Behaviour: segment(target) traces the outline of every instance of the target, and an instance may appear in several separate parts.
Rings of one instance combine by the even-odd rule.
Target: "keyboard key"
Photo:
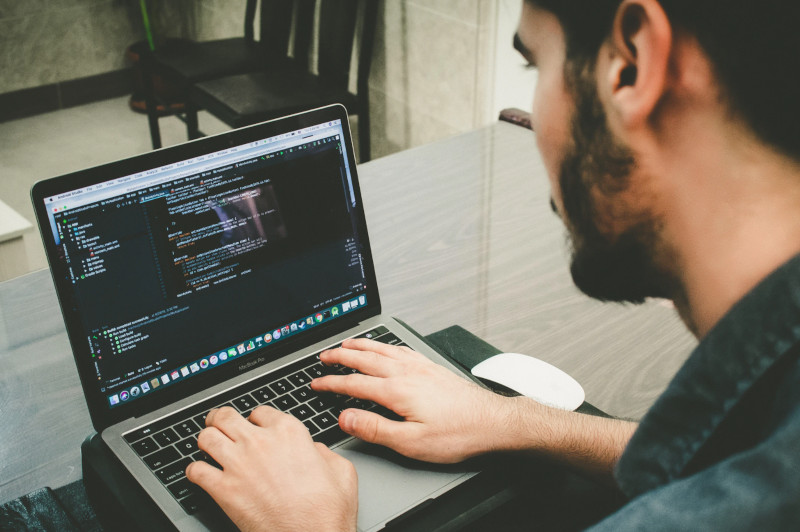
[[[200,427],[200,429],[206,428],[205,418],[206,419],[208,412],[208,411],[205,412],[193,418],[194,422]]]
[[[146,464],[152,469],[158,469],[163,467],[172,462],[181,458],[181,454],[173,447],[170,446],[160,450],[143,458]]]
[[[239,412],[243,412],[251,410],[259,405],[256,400],[248,394],[246,394],[232,401],[232,402]]]
[[[301,405],[289,410],[289,413],[300,420],[304,420],[310,417],[316,413],[307,405]]]
[[[330,370],[320,363],[318,363],[304,370],[312,379],[322,377],[326,375],[330,374]]]
[[[337,424],[338,419],[330,413],[326,412],[316,416],[311,420],[319,427],[324,430],[332,426]]]
[[[264,404],[273,399],[277,395],[270,389],[269,385],[259,389],[252,393],[253,396],[259,403]]]
[[[174,426],[173,429],[180,437],[185,437],[193,435],[201,430],[193,420],[187,420]]]
[[[398,345],[403,342],[397,336],[392,333],[387,333],[375,339],[379,342],[392,345]]]
[[[180,499],[202,490],[199,487],[192,483],[187,478],[183,478],[167,486],[167,487],[176,499]]]
[[[304,420],[303,422],[306,427],[309,431],[312,436],[320,431],[320,430],[314,423],[309,420]]]
[[[276,394],[281,395],[286,393],[290,391],[294,386],[285,379],[281,379],[269,385],[270,387]]]
[[[152,439],[152,438],[148,437],[140,441],[135,442],[132,446],[133,448],[139,456],[145,456],[153,452],[159,448],[158,444]]]
[[[191,463],[191,459],[187,457],[182,459],[179,461],[155,471],[156,475],[163,484],[168,484],[185,477],[185,470],[189,463]]]
[[[375,339],[380,336],[389,332],[385,326],[381,325],[372,330],[369,331],[355,337],[356,338],[362,338]]]
[[[222,469],[222,467],[212,458],[208,454],[201,450],[191,456],[192,461],[203,461],[217,468]]]
[[[292,408],[298,405],[297,401],[288,394],[277,398],[272,401],[275,407],[283,411],[287,411]]]
[[[305,385],[309,383],[311,379],[303,372],[301,371],[289,376],[288,379],[291,383],[298,387]]]
[[[328,447],[351,437],[348,434],[341,430],[338,425],[337,425],[313,436],[313,440],[324,444]]]
[[[187,456],[194,453],[198,450],[196,437],[191,437],[183,440],[176,444],[175,446],[180,452],[183,456]]]
[[[303,387],[298,389],[291,392],[290,395],[299,403],[303,403],[311,399],[317,395],[307,386]]]
[[[202,490],[199,489],[187,497],[178,501],[188,514],[194,514],[202,508],[216,507],[216,504],[210,496]]]
[[[155,434],[153,437],[156,442],[163,447],[167,446],[174,443],[178,442],[180,439],[173,429],[169,428]]]
[[[328,394],[322,395],[317,395],[308,401],[308,405],[310,405],[317,413],[321,413],[335,406],[335,402],[332,395]]]

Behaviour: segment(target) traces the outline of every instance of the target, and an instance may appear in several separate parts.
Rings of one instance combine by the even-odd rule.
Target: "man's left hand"
[[[261,530],[281,531],[310,530],[355,530],[357,509],[357,475],[352,464],[320,443],[314,443],[306,427],[294,417],[262,405],[254,410],[247,420],[230,407],[212,410],[206,418],[207,428],[199,433],[198,446],[222,466],[222,470],[202,461],[190,463],[186,472],[187,478],[208,492],[238,527],[244,531]]]

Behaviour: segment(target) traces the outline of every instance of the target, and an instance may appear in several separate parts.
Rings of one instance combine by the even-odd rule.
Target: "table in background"
[[[383,308],[426,335],[456,323],[501,349],[533,355],[564,369],[584,385],[588,402],[616,416],[638,418],[651,406],[695,344],[670,307],[656,300],[640,307],[597,303],[576,292],[568,272],[568,250],[561,222],[549,209],[549,185],[530,131],[503,123],[376,160],[358,167]],[[57,487],[81,478],[79,445],[92,429],[49,272],[43,270],[0,284],[0,495],[0,503],[44,486]]]

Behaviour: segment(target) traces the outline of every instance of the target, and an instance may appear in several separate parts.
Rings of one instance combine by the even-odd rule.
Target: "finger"
[[[252,425],[243,418],[240,413],[231,407],[226,406],[218,409],[212,409],[206,418],[206,423],[207,427],[215,427],[235,442],[240,440],[246,435],[247,431],[252,430]]]
[[[389,398],[385,384],[386,380],[382,378],[359,374],[352,374],[348,375],[330,375],[312,380],[311,384],[311,388],[316,391],[325,392],[331,392],[361,399],[365,399],[384,404]]]
[[[194,483],[214,497],[216,490],[222,489],[222,484],[223,472],[219,469],[203,461],[198,461],[188,464],[186,471],[186,476],[189,481]]]
[[[342,347],[355,350],[366,351],[371,351],[384,356],[397,359],[402,358],[406,356],[406,352],[398,346],[388,344],[365,338],[350,338],[352,339],[347,339],[342,342]]]
[[[233,451],[234,442],[230,438],[215,427],[209,427],[199,432],[197,440],[198,448],[204,451],[217,462],[222,465],[227,462],[227,458]]]
[[[339,424],[342,429],[349,434],[367,442],[379,444],[395,449],[399,444],[407,441],[409,437],[409,430],[413,424],[409,422],[400,422],[390,420],[373,412],[355,409],[348,409],[339,414]]]
[[[267,427],[274,424],[277,419],[281,416],[288,415],[270,406],[262,405],[253,410],[248,419],[252,423],[261,427]]]
[[[392,359],[372,351],[367,351],[344,348],[331,349],[320,354],[320,358],[323,363],[327,365],[340,364],[357,370],[362,373],[382,377],[390,375]]]

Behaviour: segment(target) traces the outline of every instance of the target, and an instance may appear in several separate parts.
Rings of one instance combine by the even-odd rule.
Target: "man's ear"
[[[607,60],[598,62],[606,72],[599,72],[601,82],[605,86],[600,89],[608,94],[608,102],[623,124],[629,127],[635,127],[648,120],[666,90],[670,51],[672,44],[672,29],[665,12],[657,0],[623,0],[616,14],[610,38],[607,44]]]

